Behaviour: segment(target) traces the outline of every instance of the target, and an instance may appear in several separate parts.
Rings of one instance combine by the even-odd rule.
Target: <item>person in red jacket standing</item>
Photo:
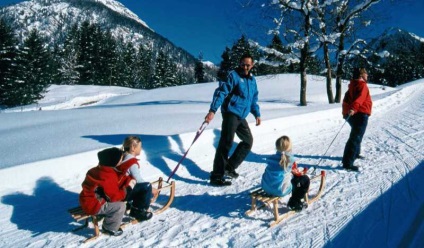
[[[132,177],[127,176],[123,173],[119,172],[116,167],[122,160],[123,154],[120,149],[113,147],[98,152],[99,165],[91,169],[87,172],[86,177],[82,185],[82,191],[79,196],[79,201],[81,206],[85,213],[92,215],[98,215],[104,217],[102,228],[103,232],[110,235],[117,236],[121,235],[123,232],[120,227],[126,208],[125,198],[132,190],[136,182]]]
[[[358,171],[358,167],[353,165],[355,159],[360,158],[360,153],[361,143],[368,123],[368,119],[371,114],[372,106],[372,101],[367,83],[368,75],[365,68],[355,68],[353,71],[353,78],[350,82],[348,89],[344,97],[342,105],[342,112],[343,116],[347,121],[351,127],[351,132],[345,147],[342,161],[344,169],[351,171]]]

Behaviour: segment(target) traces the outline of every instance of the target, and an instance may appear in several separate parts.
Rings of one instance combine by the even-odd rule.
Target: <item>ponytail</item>
[[[289,162],[289,158],[285,151],[281,152],[281,158],[279,163],[281,167],[285,170],[287,170]]]
[[[288,136],[282,136],[276,140],[276,147],[277,151],[281,152],[281,156],[279,164],[284,170],[287,170],[289,165],[290,159],[288,155],[286,153],[291,151],[292,147],[290,139]]]

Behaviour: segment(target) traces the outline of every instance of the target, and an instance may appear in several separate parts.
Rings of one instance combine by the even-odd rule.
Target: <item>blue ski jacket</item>
[[[228,74],[226,82],[219,82],[219,87],[215,90],[212,102],[209,110],[215,113],[221,105],[221,112],[223,113],[230,112],[243,119],[247,117],[250,112],[256,117],[260,117],[260,113],[259,106],[257,103],[258,99],[258,92],[256,80],[253,75],[249,74],[250,75],[241,77],[235,69]]]
[[[277,152],[276,154],[267,159],[267,166],[262,177],[261,188],[268,194],[281,197],[290,194],[292,190],[291,179],[292,178],[291,173],[292,167],[295,161],[294,156],[289,153],[285,153],[289,156],[289,165],[286,171],[279,164],[281,157],[281,153]]]

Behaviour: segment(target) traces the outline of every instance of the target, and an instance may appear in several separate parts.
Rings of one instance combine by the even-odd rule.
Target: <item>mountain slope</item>
[[[80,23],[87,20],[93,23],[100,24],[102,28],[111,30],[112,34],[117,38],[122,37],[124,41],[130,41],[136,44],[141,43],[155,52],[160,50],[174,56],[178,62],[184,65],[189,65],[194,68],[195,58],[182,48],[177,47],[168,40],[150,29],[145,22],[138,18],[135,14],[118,2],[113,0],[32,0],[0,8],[0,17],[4,17],[12,26],[17,32],[20,41],[26,38],[29,33],[33,28],[37,28],[44,37],[48,37],[48,41],[50,46],[63,43],[68,30],[76,23]]]
[[[409,52],[414,53],[419,51],[420,47],[424,42],[424,38],[422,38],[412,33],[403,30],[398,28],[390,28],[385,30],[382,35],[371,40],[368,45],[371,49],[377,53],[380,53],[387,50],[391,54],[404,54],[405,52]]]

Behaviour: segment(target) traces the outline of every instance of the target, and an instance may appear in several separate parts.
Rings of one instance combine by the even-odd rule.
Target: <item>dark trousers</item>
[[[344,152],[343,158],[342,160],[343,166],[348,167],[353,165],[354,161],[360,153],[361,145],[362,140],[365,133],[368,122],[368,114],[358,113],[350,117],[347,121],[351,127],[350,135],[345,147]]]
[[[127,195],[126,200],[126,201],[131,202],[132,202],[132,206],[141,210],[146,210],[149,208],[152,196],[152,186],[151,184],[146,182],[147,183],[137,183],[134,187],[130,194]]]
[[[211,173],[211,178],[222,178],[224,175],[225,169],[230,170],[235,170],[243,161],[246,157],[250,151],[253,143],[253,138],[250,129],[246,120],[240,118],[233,114],[229,113],[223,113],[223,120],[221,130],[221,134],[219,142],[214,159],[213,170]],[[230,158],[228,158],[230,149],[231,149],[234,139],[235,134],[239,137],[241,141],[238,145],[233,153]]]
[[[310,184],[310,180],[308,176],[307,175],[304,175],[300,176],[293,176],[292,180],[291,178],[292,190],[292,197],[291,195],[292,201],[299,202],[304,198],[306,193],[308,192]]]

